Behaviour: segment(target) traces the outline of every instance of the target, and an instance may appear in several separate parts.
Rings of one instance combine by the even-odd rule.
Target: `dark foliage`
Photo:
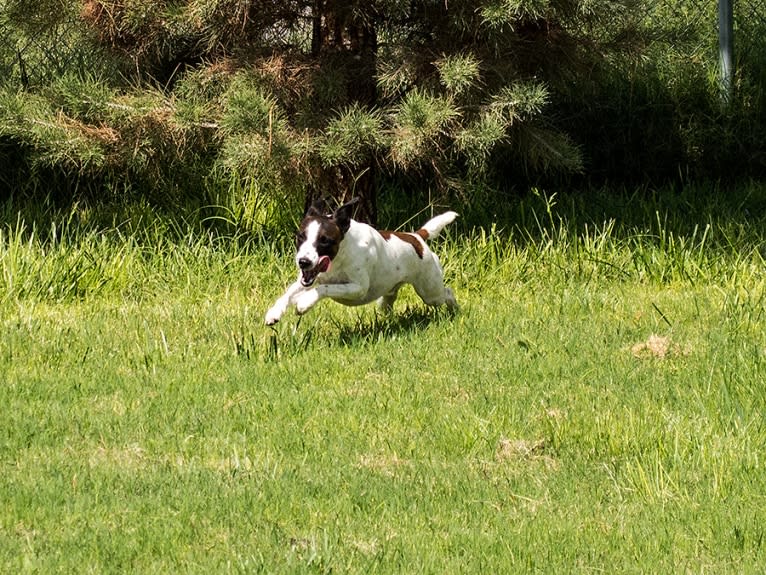
[[[510,191],[544,183],[549,186],[582,182],[661,182],[669,179],[759,177],[766,166],[762,93],[766,63],[760,43],[766,19],[751,18],[737,28],[751,40],[740,41],[735,97],[724,103],[715,81],[716,31],[707,15],[715,2],[618,0],[351,1],[321,0],[278,2],[247,0],[126,1],[6,0],[0,23],[9,41],[0,41],[0,66],[7,71],[0,95],[0,183],[9,193],[51,197],[104,201],[137,196],[174,211],[217,205],[238,225],[265,226],[319,196],[361,197],[360,218],[376,220],[382,190],[404,190],[418,201],[472,202],[501,200]]]

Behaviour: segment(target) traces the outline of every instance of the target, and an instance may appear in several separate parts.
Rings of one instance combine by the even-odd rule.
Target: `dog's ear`
[[[306,211],[305,216],[308,217],[320,217],[324,216],[328,213],[326,201],[322,198],[318,198],[313,201]]]
[[[357,197],[339,207],[333,214],[333,218],[338,226],[344,234],[348,231],[353,213],[353,206],[361,200]]]

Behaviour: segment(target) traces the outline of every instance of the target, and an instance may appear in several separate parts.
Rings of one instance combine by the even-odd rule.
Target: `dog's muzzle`
[[[319,273],[326,272],[330,266],[330,258],[326,255],[320,257],[316,265],[312,266],[312,262],[307,258],[300,258],[298,264],[301,270],[301,284],[305,287],[311,286],[315,281]]]

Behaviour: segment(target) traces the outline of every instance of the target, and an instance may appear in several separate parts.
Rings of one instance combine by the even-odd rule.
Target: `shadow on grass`
[[[235,354],[246,359],[261,357],[267,362],[277,361],[297,356],[315,347],[357,347],[405,338],[422,331],[432,325],[452,320],[459,312],[452,311],[445,308],[408,307],[385,316],[378,313],[371,315],[359,315],[354,323],[338,319],[330,320],[329,325],[318,319],[310,325],[301,325],[301,319],[288,333],[285,329],[272,328],[259,345],[253,333],[233,334]],[[328,331],[337,333],[337,337],[328,333]]]
[[[260,345],[256,340],[256,336],[252,333],[234,334],[235,354],[248,360],[260,356],[267,362],[277,361],[297,356],[309,350],[317,348],[357,347],[404,338],[427,329],[429,326],[451,320],[457,313],[444,308],[429,308],[421,306],[408,307],[389,315],[373,314],[359,314],[355,322],[349,322],[348,318],[327,320],[319,318],[307,325],[302,319],[290,328],[271,328]]]
[[[431,325],[450,320],[458,313],[445,308],[433,308],[420,306],[414,307],[407,306],[404,310],[385,315],[377,313],[371,317],[359,317],[354,325],[338,324],[338,343],[343,346],[352,346],[395,339],[422,331]]]

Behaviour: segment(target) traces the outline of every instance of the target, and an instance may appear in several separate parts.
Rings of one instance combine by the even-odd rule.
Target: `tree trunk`
[[[322,16],[323,0],[315,0],[313,9],[312,20],[312,34],[311,53],[314,58],[319,57],[322,46]]]
[[[336,9],[336,3],[331,1],[315,0],[312,24],[312,56],[319,59],[331,53],[335,57],[345,57],[349,84],[347,91],[350,103],[356,102],[372,108],[377,102],[376,78],[377,36],[374,24],[360,25]],[[307,192],[306,208],[315,200],[330,197],[339,204],[359,196],[360,201],[356,210],[355,219],[375,225],[377,221],[377,208],[375,178],[375,158],[369,157],[358,164],[329,167],[319,166],[313,184]]]

